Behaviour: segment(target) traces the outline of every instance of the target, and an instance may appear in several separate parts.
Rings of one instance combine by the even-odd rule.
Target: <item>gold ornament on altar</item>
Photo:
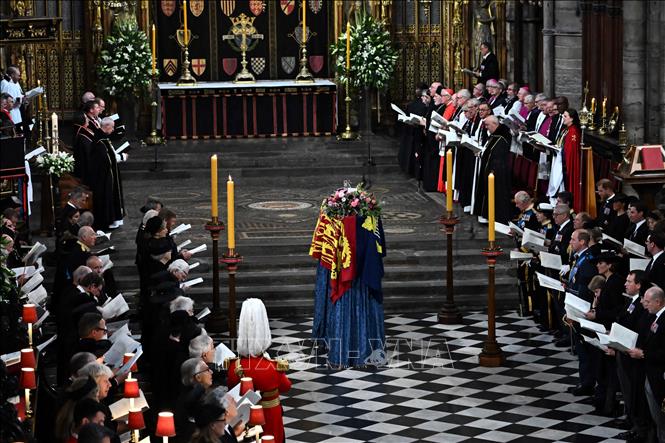
[[[183,11],[183,29],[178,29],[176,32],[176,40],[183,50],[183,58],[181,76],[177,82],[177,85],[192,85],[197,83],[195,78],[191,75],[190,68],[189,53],[188,48],[192,38],[191,32],[188,28],[188,17],[187,0],[183,0],[182,13]]]
[[[258,40],[263,39],[263,34],[258,34],[257,30],[254,25],[255,17],[249,17],[242,12],[238,17],[230,17],[232,24],[229,34],[223,36],[223,40],[228,41],[232,48],[241,52],[242,56],[241,64],[242,68],[233,81],[236,83],[254,83],[256,80],[252,73],[247,70],[247,62],[246,55],[247,51],[251,50],[258,44]]]

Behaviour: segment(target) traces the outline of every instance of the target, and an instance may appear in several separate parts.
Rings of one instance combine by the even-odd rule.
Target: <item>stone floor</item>
[[[332,371],[326,364],[325,355],[318,355],[311,339],[311,318],[292,318],[271,320],[274,344],[269,353],[293,361],[288,375],[294,386],[283,398],[284,420],[288,442],[388,442],[403,443],[419,441],[432,442],[617,442],[613,438],[622,431],[614,419],[593,414],[593,407],[582,398],[566,393],[566,388],[577,383],[577,359],[566,350],[554,347],[550,335],[543,335],[531,320],[522,318],[515,312],[506,312],[497,318],[497,339],[507,357],[505,365],[499,368],[485,368],[478,365],[477,356],[486,337],[487,317],[484,313],[470,312],[465,315],[461,325],[441,325],[434,314],[386,316],[386,349],[389,360],[385,367]]]
[[[439,325],[434,314],[406,313],[386,316],[386,336],[391,359],[387,367],[333,371],[325,366],[325,355],[316,355],[311,342],[311,310],[287,308],[312,298],[314,262],[306,255],[321,198],[348,180],[352,185],[363,179],[365,143],[341,144],[331,138],[172,142],[158,151],[162,172],[148,172],[154,161],[152,148],[136,148],[123,171],[128,214],[124,227],[114,232],[113,242],[126,245],[129,252],[145,195],[155,195],[179,214],[179,221],[192,224],[192,229],[177,239],[190,239],[193,246],[211,241],[202,225],[210,219],[208,155],[220,153],[220,218],[226,219],[224,177],[231,174],[235,183],[237,250],[245,257],[238,274],[239,298],[262,295],[269,307],[274,343],[271,353],[291,359],[293,387],[283,400],[287,438],[291,442],[348,441],[399,442],[422,441],[452,442],[463,441],[546,441],[609,442],[621,431],[612,419],[590,414],[593,407],[566,393],[566,387],[576,384],[576,358],[552,345],[550,337],[540,333],[532,322],[509,310],[499,317],[497,336],[509,358],[504,368],[479,368],[477,361],[487,325],[483,312],[466,312],[463,325]],[[434,312],[441,302],[445,240],[437,222],[442,210],[440,196],[418,192],[417,182],[402,175],[396,164],[396,141],[378,137],[371,144],[376,166],[367,177],[382,203],[389,252],[386,261],[387,297],[404,295],[423,312]],[[464,305],[483,305],[486,291],[486,267],[478,252],[486,241],[486,233],[471,217],[463,217],[455,236],[456,292]],[[210,288],[210,249],[196,258],[202,263],[191,277],[202,276],[207,282],[191,291],[198,305],[207,304]],[[504,285],[504,306],[518,307],[507,260],[499,263],[498,282]],[[119,253],[116,273],[123,275],[122,285],[134,288],[132,254]],[[433,289],[431,299],[419,283],[425,279]],[[480,281],[477,286],[465,286],[475,279]],[[413,303],[414,297],[421,297],[421,303]],[[222,272],[222,293],[226,283]],[[284,305],[274,302],[282,296]]]

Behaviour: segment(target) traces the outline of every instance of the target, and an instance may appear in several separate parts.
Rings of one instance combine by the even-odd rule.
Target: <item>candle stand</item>
[[[448,211],[439,218],[439,223],[445,226],[445,230],[447,241],[447,257],[446,296],[446,300],[443,305],[438,314],[438,322],[444,324],[460,324],[462,320],[460,312],[454,301],[453,268],[453,236],[455,225],[459,223],[459,218],[453,215],[453,211]]]
[[[502,365],[505,361],[505,357],[502,350],[496,340],[496,316],[495,293],[495,267],[497,258],[502,254],[502,248],[495,246],[494,242],[490,240],[488,248],[483,249],[481,253],[487,258],[488,272],[488,333],[481,352],[479,355],[479,365],[485,367],[497,367]]]
[[[219,240],[220,234],[224,229],[224,224],[219,221],[218,217],[213,217],[213,219],[205,225],[205,229],[210,233],[212,240],[212,244],[213,264],[212,268],[213,276],[213,303],[210,315],[206,323],[206,329],[212,332],[223,332],[225,329],[225,318],[220,306],[219,277],[219,268],[218,264],[219,258]]]
[[[222,263],[227,265],[228,279],[228,288],[229,292],[228,299],[228,323],[229,335],[231,339],[237,338],[236,313],[236,285],[235,276],[239,265],[243,259],[234,249],[227,249],[227,253],[223,257],[218,263]]]

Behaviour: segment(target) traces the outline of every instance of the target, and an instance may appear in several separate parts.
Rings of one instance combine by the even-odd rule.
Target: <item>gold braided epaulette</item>
[[[283,359],[279,359],[277,360],[276,361],[276,370],[279,372],[287,372],[289,369],[289,363],[287,360]]]

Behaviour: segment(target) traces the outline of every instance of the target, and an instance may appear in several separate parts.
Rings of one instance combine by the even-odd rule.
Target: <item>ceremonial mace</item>
[[[495,267],[497,258],[502,254],[502,249],[495,245],[495,205],[494,182],[494,174],[490,173],[488,177],[488,220],[489,224],[488,247],[482,250],[481,254],[486,257],[488,268],[488,334],[479,357],[479,365],[485,367],[497,367],[502,365],[505,361],[505,357],[496,339],[496,316],[495,293]]]
[[[183,0],[183,6],[184,28],[183,30],[177,30],[176,35],[176,39],[183,50],[183,61],[182,65],[181,76],[176,84],[177,86],[188,85],[193,85],[197,83],[195,78],[192,75],[190,71],[190,67],[188,47],[191,40],[191,34],[188,30],[187,23],[187,0]]]
[[[446,185],[446,213],[440,217],[439,223],[445,226],[446,237],[447,241],[447,251],[446,300],[443,305],[438,314],[438,322],[444,324],[460,324],[462,319],[460,312],[454,301],[453,266],[453,236],[455,225],[459,223],[459,218],[454,215],[453,210],[453,198],[452,169],[453,160],[452,155],[452,150],[448,150],[445,158],[447,176]]]

